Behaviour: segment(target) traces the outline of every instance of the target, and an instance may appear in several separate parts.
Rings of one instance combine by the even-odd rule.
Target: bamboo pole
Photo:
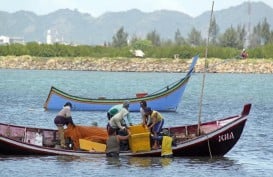
[[[210,29],[212,21],[213,10],[214,4],[214,0],[212,3],[212,7],[211,12],[209,25],[208,32],[206,47],[205,57],[204,64],[203,76],[202,83],[201,93],[199,105],[199,111],[198,122],[197,135],[200,135],[200,129],[201,119],[202,109],[204,90],[205,81],[207,69],[207,62],[206,64],[207,60],[208,49],[210,33]]]

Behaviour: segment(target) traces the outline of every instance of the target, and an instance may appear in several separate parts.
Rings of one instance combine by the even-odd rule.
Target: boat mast
[[[247,32],[246,39],[244,43],[244,48],[248,48],[250,45],[251,30],[251,4],[250,0],[248,2],[248,23]]]
[[[203,77],[202,82],[201,94],[200,98],[199,107],[198,126],[197,131],[197,135],[200,135],[200,130],[201,118],[202,108],[202,104],[204,92],[204,88],[206,75],[207,69],[207,59],[208,51],[209,39],[211,31],[211,26],[213,13],[214,1],[212,3],[212,7],[211,12],[209,25],[208,30],[208,32],[206,46],[205,56],[204,63]]]

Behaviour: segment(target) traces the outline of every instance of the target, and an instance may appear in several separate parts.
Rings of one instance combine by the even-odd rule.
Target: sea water
[[[240,139],[230,152],[221,158],[197,157],[151,158],[121,157],[117,159],[103,157],[43,156],[6,156],[0,155],[0,176],[23,176],[33,177],[40,176],[64,176],[69,177],[84,176],[160,176],[164,177],[171,176],[219,176],[223,177],[238,176],[243,177],[272,176],[273,166],[273,139],[272,130],[273,90],[273,74],[226,74],[214,73],[205,75],[205,82],[202,100],[201,95],[203,74],[195,73],[191,78],[176,112],[162,113],[165,119],[165,126],[171,126],[185,124],[196,124],[200,115],[202,121],[213,120],[241,113],[244,104],[252,102],[252,108],[244,130]],[[0,69],[0,122],[7,123],[48,128],[56,128],[53,121],[57,111],[44,111],[43,106],[52,85],[73,95],[91,98],[103,97],[112,98],[132,97],[141,92],[153,93],[180,79],[186,73],[153,73],[119,72],[71,71],[29,70]],[[75,124],[90,125],[95,121],[101,126],[105,126],[107,122],[106,112],[71,112]],[[140,113],[132,113],[133,121],[136,125],[141,122]]]

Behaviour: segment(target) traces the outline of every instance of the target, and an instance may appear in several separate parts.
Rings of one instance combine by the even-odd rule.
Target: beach
[[[159,59],[151,58],[103,58],[81,57],[68,58],[62,57],[49,57],[47,58],[27,56],[0,56],[0,69],[15,69],[38,70],[63,70],[96,71],[128,72],[176,72],[178,73],[183,72],[187,72],[189,64],[191,63],[191,59],[181,59],[163,58]],[[244,73],[267,74],[273,73],[273,59],[226,59],[206,58],[207,65],[206,63],[208,73]],[[200,58],[197,63],[195,68],[195,72],[204,72],[204,66],[205,58]]]

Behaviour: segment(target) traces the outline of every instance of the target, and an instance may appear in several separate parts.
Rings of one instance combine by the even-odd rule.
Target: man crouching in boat
[[[57,126],[60,139],[60,143],[62,148],[66,148],[64,134],[64,125],[73,124],[71,125],[75,126],[72,119],[71,112],[72,104],[70,102],[66,102],[68,103],[65,103],[62,109],[57,115],[54,120],[55,125]]]
[[[164,124],[164,119],[162,115],[157,111],[153,110],[149,107],[146,107],[144,110],[146,116],[150,116],[152,120],[152,124],[151,124],[147,127],[150,129],[151,133],[153,133],[154,144],[152,148],[153,150],[154,148],[154,150],[159,148],[158,138],[158,134],[159,134]]]
[[[125,103],[124,101],[122,108],[112,117],[110,119],[107,126],[107,131],[110,128],[115,129],[117,134],[119,135],[126,136],[127,134],[127,130],[126,132],[127,127],[126,123],[124,119],[124,117],[127,117],[128,119],[129,111],[129,103],[127,100]],[[120,150],[124,151],[129,149],[128,140],[124,140],[120,142]],[[128,121],[131,126],[132,124],[132,123]]]
[[[130,126],[132,126],[132,121],[130,116],[130,112],[128,110],[130,102],[129,104],[129,101],[125,101],[123,104],[119,104],[114,106],[110,108],[107,112],[108,121],[110,121],[111,118],[121,111],[121,110],[126,109],[128,112],[128,114],[126,114],[127,120]],[[124,118],[122,124],[126,124]]]
[[[125,130],[126,128],[126,123],[124,119],[125,116],[126,118],[129,114],[129,102],[125,102],[120,110],[117,110],[115,114],[111,117],[107,117],[109,118],[109,121],[108,126],[117,130],[119,129],[120,130]],[[131,124],[130,121],[129,124]]]

